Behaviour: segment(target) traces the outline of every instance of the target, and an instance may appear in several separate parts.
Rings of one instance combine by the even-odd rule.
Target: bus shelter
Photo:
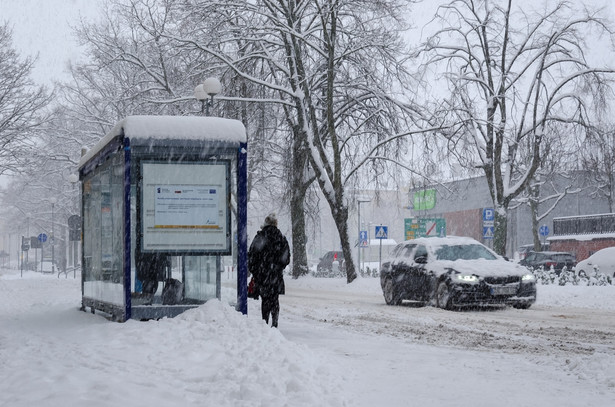
[[[211,117],[155,116],[129,116],[122,120],[94,147],[83,155],[79,163],[82,203],[82,310],[102,311],[117,321],[171,317],[216,298],[236,306],[238,311],[247,313],[247,214],[246,210],[247,142],[245,128],[240,121]]]

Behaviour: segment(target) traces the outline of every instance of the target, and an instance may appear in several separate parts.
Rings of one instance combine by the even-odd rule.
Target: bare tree
[[[605,76],[614,73],[611,67],[591,67],[586,58],[588,46],[584,41],[584,34],[590,29],[609,34],[609,27],[594,13],[584,10],[575,10],[572,4],[561,0],[538,15],[527,12],[510,0],[503,2],[456,0],[440,7],[436,18],[443,26],[425,43],[424,52],[428,58],[425,67],[429,69],[444,68],[444,77],[449,86],[450,96],[446,101],[446,107],[451,113],[449,119],[464,124],[461,131],[445,134],[450,144],[450,153],[456,156],[465,166],[481,168],[486,177],[496,213],[494,247],[497,252],[503,254],[506,248],[507,212],[512,200],[528,188],[545,155],[543,148],[546,137],[552,137],[545,129],[551,122],[559,122],[563,125],[584,122],[593,94],[601,92],[606,82]],[[566,137],[554,133],[553,137]]]
[[[269,193],[275,199],[287,193],[293,233],[293,272],[295,276],[307,273],[305,214],[307,192],[316,180],[331,208],[346,257],[348,282],[356,277],[348,234],[348,210],[353,201],[346,191],[357,183],[359,169],[367,163],[378,166],[375,162],[403,155],[403,138],[411,133],[405,120],[416,114],[407,96],[402,103],[391,95],[404,93],[402,84],[411,82],[399,58],[404,53],[397,29],[401,28],[402,0],[370,1],[327,0],[315,1],[261,0],[253,2],[213,1],[128,0],[113,1],[103,22],[81,26],[77,34],[90,49],[91,62],[73,68],[75,83],[64,87],[65,97],[75,117],[80,117],[85,127],[102,135],[114,120],[127,114],[165,113],[186,114],[195,113],[192,89],[206,74],[219,76],[228,92],[218,98],[217,109],[245,122],[250,139],[250,190],[259,183],[262,194]]]
[[[28,160],[34,132],[46,121],[44,110],[51,98],[44,87],[36,87],[30,77],[35,60],[29,58],[21,59],[17,52],[12,45],[12,33],[6,23],[0,26],[0,175],[7,173],[18,173]]]
[[[401,78],[407,79],[407,74],[398,58],[404,53],[396,28],[401,27],[402,2],[391,0],[375,2],[369,1],[322,0],[315,1],[261,0],[252,3],[222,2],[206,4],[196,1],[186,1],[187,18],[200,19],[201,15],[215,15],[228,30],[218,32],[222,46],[213,47],[191,30],[178,40],[185,46],[217,58],[227,72],[268,90],[270,99],[254,101],[281,105],[290,136],[288,172],[293,230],[293,267],[296,275],[306,272],[304,199],[309,186],[315,178],[328,203],[339,234],[346,263],[347,281],[352,282],[356,276],[347,224],[350,200],[346,191],[355,182],[358,168],[384,154],[388,146],[408,134],[403,120],[413,110],[391,97]]]
[[[607,199],[610,213],[614,211],[615,193],[615,130],[612,124],[607,125],[600,125],[594,128],[588,129],[585,139],[580,143],[582,148],[578,149],[581,153],[579,163],[583,169],[589,172],[589,177],[592,181],[590,187],[592,189],[591,194]]]

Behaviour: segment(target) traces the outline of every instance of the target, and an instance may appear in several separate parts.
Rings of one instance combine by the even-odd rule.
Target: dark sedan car
[[[404,299],[425,304],[430,303],[442,308],[449,309],[464,306],[503,304],[524,309],[528,308],[536,301],[536,281],[532,273],[520,265],[507,261],[477,241],[471,238],[450,236],[438,238],[422,238],[406,241],[400,244],[391,252],[391,256],[382,266],[380,274],[381,285],[386,303],[390,305],[399,305]]]
[[[564,267],[565,267],[569,270],[573,269],[576,265],[576,258],[572,253],[564,252],[545,251],[543,252],[532,252],[528,253],[525,259],[519,261],[519,263],[531,270],[536,270],[541,269],[549,271],[552,267],[558,276]]]

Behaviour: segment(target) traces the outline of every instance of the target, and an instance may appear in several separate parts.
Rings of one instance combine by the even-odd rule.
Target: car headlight
[[[459,281],[467,283],[473,283],[478,282],[478,277],[474,275],[470,275],[458,274],[455,276]]]
[[[534,281],[535,279],[534,275],[530,273],[529,273],[522,276],[522,281],[528,282],[530,281]]]

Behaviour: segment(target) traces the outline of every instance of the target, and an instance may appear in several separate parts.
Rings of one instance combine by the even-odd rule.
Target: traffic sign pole
[[[544,224],[540,227],[539,232],[542,237],[543,235],[543,248],[546,244],[546,238],[549,234],[549,229],[547,225],[545,224]]]
[[[379,270],[380,270],[382,262],[382,240],[384,239],[388,239],[388,226],[379,225],[381,226],[375,226],[375,237],[380,240],[379,249]]]

